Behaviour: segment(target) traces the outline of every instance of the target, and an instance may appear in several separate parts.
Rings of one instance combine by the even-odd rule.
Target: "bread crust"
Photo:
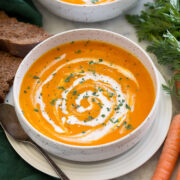
[[[39,43],[51,36],[40,27],[28,23],[18,22],[16,18],[12,18],[7,16],[3,11],[0,11],[0,49],[8,52],[13,55],[20,57],[24,57],[29,51]]]

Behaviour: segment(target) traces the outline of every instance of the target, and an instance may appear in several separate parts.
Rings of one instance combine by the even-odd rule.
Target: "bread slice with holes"
[[[3,11],[0,11],[0,49],[8,52],[13,55],[20,57],[23,57],[36,45],[49,37],[51,36],[40,27],[27,23],[20,22],[15,18],[8,17]]]
[[[22,60],[22,58],[17,57],[13,56],[10,54],[4,51],[0,51],[0,103],[3,103],[6,95],[8,93],[11,86],[12,85],[15,74]]]

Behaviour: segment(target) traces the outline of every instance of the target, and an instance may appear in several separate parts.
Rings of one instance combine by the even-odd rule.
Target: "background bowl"
[[[22,126],[28,135],[40,146],[49,152],[59,157],[71,160],[80,161],[95,161],[107,159],[120,154],[126,151],[135,145],[147,132],[151,126],[154,120],[158,110],[160,90],[160,83],[159,83],[157,71],[152,61],[145,51],[135,43],[123,36],[109,31],[94,29],[81,29],[77,30],[73,30],[58,34],[48,39],[41,43],[37,46],[25,57],[18,70],[15,77],[13,91],[13,95],[16,113]],[[43,54],[49,50],[61,44],[79,40],[98,40],[108,42],[116,45],[130,52],[138,58],[144,65],[147,69],[151,76],[155,89],[155,101],[151,111],[145,120],[141,124],[141,125],[129,134],[124,137],[112,142],[106,144],[94,146],[82,146],[70,145],[59,142],[52,139],[42,134],[35,129],[24,117],[19,104],[19,95],[22,81],[24,76],[31,65]]]
[[[58,0],[38,0],[40,3],[52,13],[58,16],[65,18],[69,20],[83,22],[95,22],[107,20],[115,17],[121,14],[126,10],[132,7],[136,4],[138,0],[115,0],[114,2],[110,2],[94,5],[81,5],[68,3]]]

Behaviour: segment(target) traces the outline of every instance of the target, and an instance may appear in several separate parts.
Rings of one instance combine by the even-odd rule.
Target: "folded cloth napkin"
[[[41,15],[31,0],[0,0],[0,10],[2,10],[4,11],[10,16],[16,17],[19,21],[28,22],[32,24],[39,25],[37,26],[42,26],[42,17]]]
[[[56,179],[44,174],[37,170],[32,167],[23,160],[13,149],[9,143],[1,127],[0,128],[0,179],[3,180],[56,180]]]

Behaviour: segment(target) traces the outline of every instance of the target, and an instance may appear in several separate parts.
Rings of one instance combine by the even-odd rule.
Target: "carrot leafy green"
[[[141,15],[127,15],[126,17],[129,23],[133,24],[136,28],[138,37],[140,41],[145,40],[149,41],[150,45],[147,47],[147,51],[155,54],[158,60],[159,64],[165,65],[172,69],[176,72],[171,78],[168,83],[168,86],[163,85],[163,89],[169,93],[175,95],[180,101],[180,86],[177,90],[175,86],[175,81],[180,81],[180,0],[157,0],[151,3],[146,3],[145,5],[146,11],[141,11]]]

